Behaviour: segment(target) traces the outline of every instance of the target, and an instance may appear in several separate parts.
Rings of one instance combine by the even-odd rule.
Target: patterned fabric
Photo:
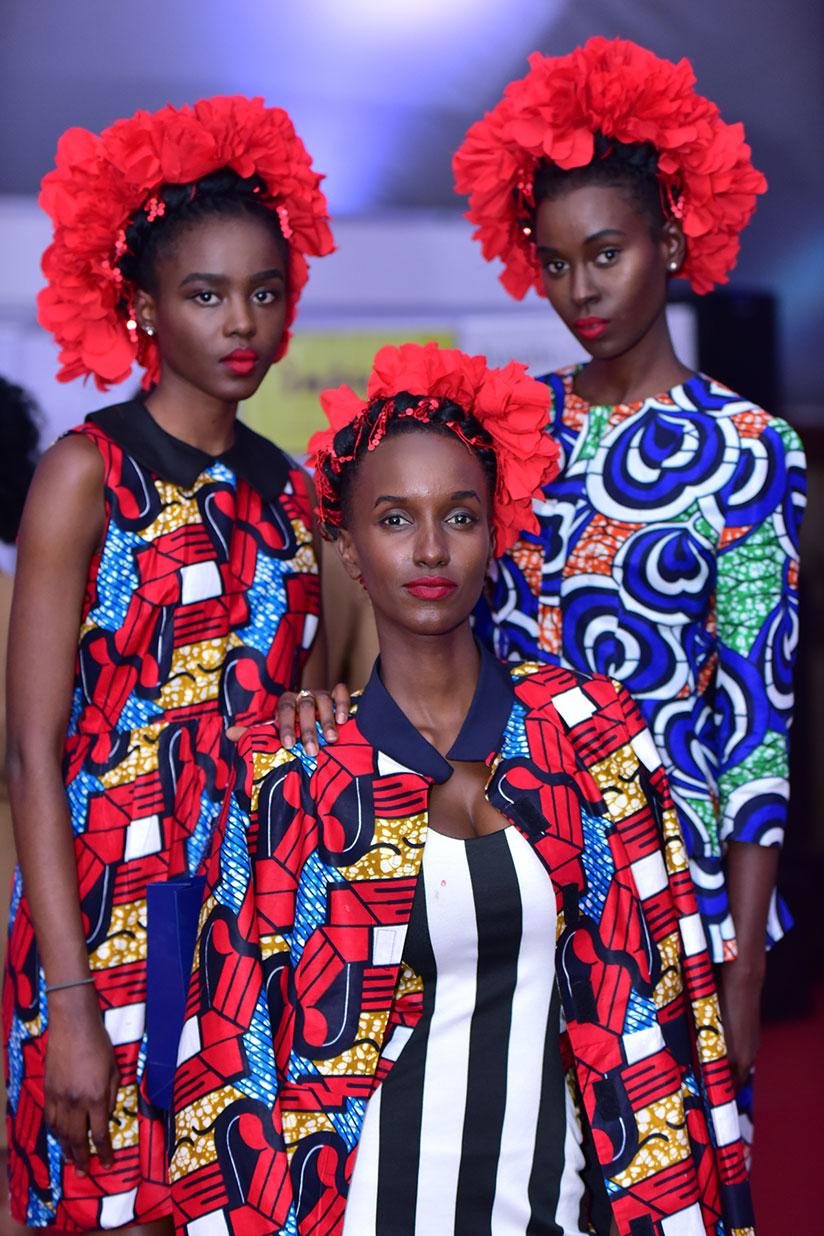
[[[799,438],[789,426],[701,374],[663,396],[616,407],[587,405],[571,388],[577,367],[547,377],[553,395],[550,432],[562,449],[564,468],[537,505],[540,533],[526,536],[497,563],[489,592],[477,610],[477,632],[503,659],[546,661],[618,678],[637,701],[662,755],[684,833],[713,960],[734,956],[735,942],[725,883],[723,853],[729,840],[779,846],[783,837],[788,799],[788,740],[792,706],[792,670],[797,638],[798,535],[805,501],[804,455]],[[790,920],[783,904],[774,897],[768,924],[768,944],[780,938]]]
[[[391,1067],[391,1038],[399,1026],[415,1026],[422,1012],[421,978],[401,961],[426,838],[428,789],[451,775],[451,766],[412,726],[385,690],[376,669],[354,713],[314,761],[299,747],[283,750],[272,725],[252,726],[240,745],[236,782],[213,839],[176,1083],[171,1178],[178,1230],[188,1236],[263,1233],[340,1236],[348,1186],[368,1098]],[[555,967],[566,1021],[566,1064],[573,1070],[600,1164],[594,1226],[607,1231],[606,1193],[622,1236],[751,1232],[752,1220],[737,1119],[709,960],[678,823],[654,745],[626,691],[604,678],[592,680],[558,667],[505,667],[485,652],[474,700],[449,760],[486,760],[491,772],[486,796],[531,845],[551,877],[560,924]]]
[[[77,1232],[153,1219],[169,1211],[164,1130],[158,1113],[139,1091],[145,1060],[146,884],[195,870],[206,847],[227,783],[233,748],[223,735],[226,722],[272,713],[278,692],[295,684],[317,624],[320,591],[312,543],[310,500],[302,473],[268,442],[240,426],[233,449],[216,460],[163,433],[139,403],[106,408],[76,430],[99,448],[104,467],[105,535],[91,568],[80,631],[75,684],[65,749],[65,781],[74,833],[80,897],[91,966],[107,1032],[115,1047],[121,1078],[114,1117],[115,1166],[104,1172],[95,1158],[86,1179],[63,1165],[59,1145],[43,1124],[43,1076],[47,1004],[31,919],[18,874],[13,900],[3,1008],[9,1093],[9,1133],[12,1213],[19,1222]]]

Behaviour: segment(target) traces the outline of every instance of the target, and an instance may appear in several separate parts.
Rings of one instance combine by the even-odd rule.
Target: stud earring
[[[675,272],[678,268],[679,264],[677,260],[671,260],[668,264],[668,268],[671,272]]]
[[[147,336],[153,337],[155,333],[155,330],[153,326],[147,324],[143,324],[142,328]]]

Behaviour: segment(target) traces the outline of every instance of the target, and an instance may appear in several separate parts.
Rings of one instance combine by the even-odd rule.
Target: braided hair
[[[139,209],[131,218],[125,230],[126,249],[118,264],[124,277],[139,287],[152,291],[156,285],[157,263],[174,245],[184,231],[202,220],[217,217],[247,217],[259,219],[271,229],[283,251],[285,266],[288,250],[277,214],[270,206],[265,184],[259,174],[243,177],[230,168],[221,168],[193,182],[164,185],[152,203],[151,209]]]
[[[377,398],[369,404],[364,416],[338,430],[333,441],[333,455],[327,456],[322,466],[325,507],[337,521],[325,520],[322,529],[327,539],[336,539],[340,524],[347,525],[351,511],[351,497],[354,479],[360,461],[377,440],[418,432],[429,432],[470,441],[472,450],[480,462],[488,482],[490,495],[494,495],[497,481],[497,458],[489,435],[474,416],[452,401],[402,392],[391,397]],[[425,419],[413,415],[425,399],[426,405]]]
[[[648,220],[654,235],[660,231],[668,217],[662,198],[662,193],[658,175],[658,153],[651,143],[625,143],[605,137],[601,132],[594,134],[595,148],[592,160],[584,166],[566,169],[549,162],[541,163],[536,171],[533,188],[535,208],[544,200],[556,198],[569,190],[591,185],[599,185],[618,188],[627,192],[633,204]]]

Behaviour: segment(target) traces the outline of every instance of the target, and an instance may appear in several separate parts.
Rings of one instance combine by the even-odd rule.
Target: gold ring
[[[301,689],[296,696],[296,700],[299,705],[306,700],[311,700],[315,703],[315,698],[311,690]]]

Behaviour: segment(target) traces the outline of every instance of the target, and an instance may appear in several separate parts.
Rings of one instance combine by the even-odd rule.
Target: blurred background
[[[0,374],[30,390],[39,404],[44,445],[94,408],[129,396],[133,383],[108,393],[55,382],[56,350],[34,321],[40,257],[50,230],[35,201],[41,176],[52,166],[58,136],[73,124],[99,130],[119,117],[216,93],[258,94],[288,110],[325,180],[339,251],[315,265],[301,307],[291,354],[270,376],[244,415],[254,425],[297,453],[318,423],[316,391],[345,381],[362,388],[372,355],[381,342],[434,338],[487,354],[494,364],[517,357],[538,373],[579,358],[578,346],[535,294],[518,305],[508,298],[473,242],[451,185],[450,157],[470,123],[495,103],[508,80],[524,74],[531,50],[563,55],[592,34],[633,38],[669,59],[690,58],[702,93],[716,100],[726,121],[744,121],[756,161],[771,185],[743,239],[741,259],[728,288],[703,299],[676,293],[671,320],[681,357],[788,419],[803,435],[810,467],[810,503],[803,537],[802,634],[795,729],[792,825],[784,857],[783,885],[798,927],[771,957],[757,1095],[755,1182],[762,1236],[814,1230],[809,1208],[815,1135],[824,1085],[824,1005],[820,993],[824,939],[817,907],[824,876],[824,720],[824,538],[821,477],[824,470],[824,233],[821,210],[824,190],[824,9],[819,0],[692,0],[346,0],[306,0],[289,7],[272,0],[144,0],[138,5],[89,0],[68,3],[4,0],[0,79]]]

